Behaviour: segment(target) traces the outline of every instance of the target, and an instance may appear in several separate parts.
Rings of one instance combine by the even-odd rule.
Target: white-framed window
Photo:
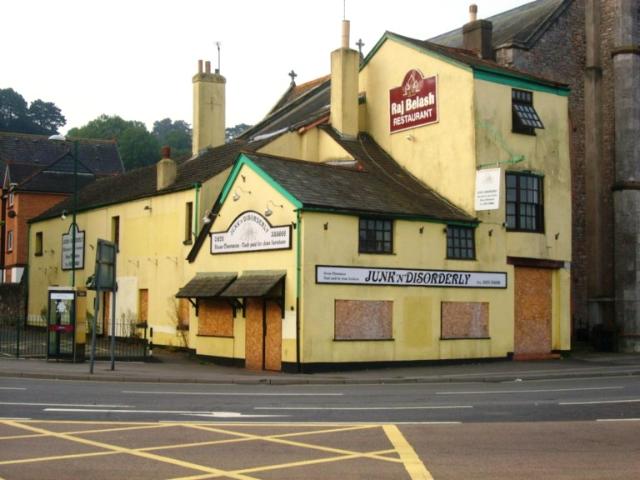
[[[14,237],[13,233],[15,233],[11,230],[10,229],[7,233],[7,252],[12,252],[13,250]]]
[[[8,205],[9,207],[13,207],[14,203],[14,193],[12,192],[10,192],[8,198]]]

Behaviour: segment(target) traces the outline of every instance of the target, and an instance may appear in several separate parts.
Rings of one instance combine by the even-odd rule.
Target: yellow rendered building
[[[113,238],[113,217],[119,217],[119,313],[147,320],[154,329],[154,343],[186,346],[198,354],[247,368],[307,372],[345,367],[415,363],[446,359],[545,358],[570,349],[570,305],[571,213],[567,87],[502,67],[472,51],[448,48],[386,32],[364,60],[345,43],[332,54],[332,77],[292,87],[262,122],[248,130],[236,143],[205,150],[177,167],[164,160],[139,177],[153,173],[164,187],[103,206],[92,200],[78,216],[79,229],[86,232],[85,269],[76,273],[80,282],[92,264],[90,244],[98,238]],[[37,231],[45,231],[44,255],[30,255],[30,272],[43,271],[45,276],[30,275],[30,312],[37,315],[44,301],[35,293],[52,284],[65,284],[67,273],[56,270],[56,248],[69,226],[52,210],[30,226],[34,252]],[[218,89],[225,84],[215,75],[210,84]],[[194,131],[207,123],[194,117]]]

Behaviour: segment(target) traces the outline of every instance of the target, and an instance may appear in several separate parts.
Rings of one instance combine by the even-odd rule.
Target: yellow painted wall
[[[509,282],[514,270],[505,264],[505,257],[498,260],[489,255],[480,254],[478,261],[446,260],[446,236],[443,224],[400,220],[394,222],[394,255],[358,254],[358,216],[353,216],[304,212],[302,219],[303,251],[302,322],[302,335],[301,356],[304,363],[326,362],[393,361],[406,360],[499,357],[513,351],[513,287]],[[315,280],[315,265],[337,265],[352,266],[508,272],[507,289],[484,289],[327,285],[316,285]],[[334,303],[336,299],[361,300],[393,300],[393,341],[334,341]],[[490,302],[490,340],[440,340],[440,305],[442,301]]]
[[[427,54],[392,40],[387,40],[360,72],[360,91],[366,91],[366,123],[368,131],[389,154],[418,178],[457,205],[469,212],[473,212],[473,192],[475,183],[474,92],[473,74],[470,68],[455,65],[436,56]],[[438,76],[437,98],[439,122],[392,134],[389,133],[389,90],[401,85],[405,75],[410,69],[419,69],[425,77]]]
[[[111,220],[115,215],[120,217],[120,245],[117,264],[117,276],[121,284],[121,291],[118,295],[117,321],[138,316],[138,289],[149,289],[149,325],[154,328],[154,343],[159,344],[183,346],[180,337],[176,332],[175,292],[185,283],[185,258],[192,246],[183,244],[185,232],[185,203],[194,201],[194,190],[193,189],[78,213],[77,220],[80,230],[85,231],[85,268],[76,271],[76,285],[84,285],[87,277],[94,273],[97,238],[111,240]],[[71,219],[68,215],[65,220],[56,218],[40,222],[32,226],[30,237],[29,316],[38,315],[46,305],[46,292],[49,285],[71,285],[71,273],[61,271],[61,244],[62,234],[67,232]],[[43,231],[44,256],[34,257],[35,231]],[[87,307],[93,313],[94,292],[89,291]]]
[[[185,266],[188,278],[192,278],[198,272],[238,272],[253,270],[286,270],[285,287],[285,308],[286,312],[283,324],[282,360],[286,362],[295,362],[295,354],[296,262],[295,258],[296,230],[292,229],[291,236],[292,248],[287,250],[244,252],[212,255],[210,236],[206,241],[194,262]],[[274,213],[266,219],[274,226],[290,225],[297,220],[294,206],[254,171],[245,165],[240,171],[212,227],[211,232],[225,231],[242,212],[255,211],[263,215],[268,205]],[[197,354],[220,357],[244,358],[245,332],[245,321],[239,309],[234,321],[234,339],[224,339],[196,336],[195,324],[197,320],[192,319],[191,339]],[[233,201],[233,194],[237,190],[241,196],[237,201]],[[252,193],[242,193],[241,189]]]
[[[340,160],[353,160],[353,156],[351,155],[329,135],[325,132],[316,128],[301,133],[295,132],[288,132],[278,137],[271,142],[259,149],[259,153],[316,162],[324,162]]]

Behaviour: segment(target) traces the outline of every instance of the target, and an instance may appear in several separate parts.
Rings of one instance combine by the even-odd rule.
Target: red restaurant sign
[[[425,78],[419,70],[411,69],[405,76],[401,86],[391,89],[389,109],[390,119],[390,132],[392,133],[438,122],[437,99],[437,76]]]

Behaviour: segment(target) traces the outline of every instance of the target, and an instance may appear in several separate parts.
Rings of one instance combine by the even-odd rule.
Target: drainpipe
[[[296,364],[297,372],[301,374],[300,349],[300,304],[301,282],[301,227],[302,229],[301,220],[301,212],[299,208],[296,212],[296,258]]]
[[[201,189],[201,184],[197,181],[194,185],[195,190],[194,213],[194,236],[197,236],[199,232],[199,220],[200,216],[199,207],[199,193]]]

